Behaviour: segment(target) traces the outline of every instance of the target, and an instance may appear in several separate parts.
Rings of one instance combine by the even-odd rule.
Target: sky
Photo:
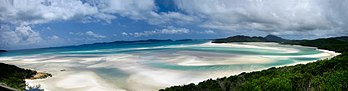
[[[290,39],[310,39],[326,37],[344,36],[348,35],[348,17],[348,0],[0,0],[0,49],[5,49],[9,50],[48,47],[85,44],[99,42],[107,42],[123,40],[165,39],[208,39],[221,38],[236,35],[263,36],[271,34]]]

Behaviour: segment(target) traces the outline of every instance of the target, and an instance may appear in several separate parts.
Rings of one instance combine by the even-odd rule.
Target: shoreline
[[[77,91],[87,91],[85,90],[92,91],[126,91],[109,84],[107,83],[94,73],[93,72],[83,71],[75,71],[73,72],[65,72],[57,74],[53,77],[44,79],[33,79],[35,80],[27,79],[25,80],[28,86],[35,86],[40,85],[41,87],[41,89],[43,89],[46,91],[53,91],[67,89],[74,89]],[[60,79],[61,80],[56,80],[56,79]],[[50,88],[52,89],[47,89]]]
[[[342,77],[338,78],[337,77],[347,74],[345,65],[347,58],[347,46],[347,42],[342,40],[339,41],[339,43],[335,42],[336,43],[326,45],[324,44],[320,44],[320,42],[333,40],[335,39],[315,39],[317,40],[300,41],[293,41],[283,44],[297,47],[304,47],[315,48],[315,50],[322,52],[316,56],[323,55],[322,53],[326,53],[329,56],[311,61],[297,62],[296,63],[272,67],[261,71],[253,71],[240,74],[234,75],[229,76],[218,79],[211,79],[203,81],[199,84],[189,84],[172,86],[161,89],[160,91],[170,91],[178,89],[184,90],[195,89],[218,90],[216,89],[225,90],[242,90],[240,89],[249,90],[265,90],[270,89],[269,87],[275,88],[275,90],[280,90],[286,88],[289,90],[318,90],[329,89],[334,90],[345,89],[347,86],[341,86],[343,84],[346,84],[346,82],[338,82],[338,80],[343,79],[347,79],[346,77]],[[336,84],[332,84],[332,80],[338,83]],[[294,75],[299,79],[293,79]],[[278,84],[288,84],[286,85],[276,85]],[[230,87],[220,87],[228,85]],[[211,86],[211,85],[219,84],[216,86]],[[312,45],[310,46],[302,46],[304,45]],[[262,83],[267,83],[265,84],[259,84]],[[335,88],[331,88],[334,86]],[[277,43],[282,44],[284,43]],[[247,79],[249,80],[242,80]]]
[[[97,73],[83,72],[78,72],[78,70],[71,70],[68,68],[63,68],[65,67],[62,68],[56,68],[59,69],[67,69],[67,71],[62,71],[56,70],[58,71],[52,72],[50,72],[56,76],[53,77],[44,79],[34,80],[27,80],[25,81],[29,84],[33,85],[36,83],[40,83],[42,88],[47,91],[54,91],[60,89],[56,87],[60,87],[63,87],[61,88],[67,87],[68,89],[85,87],[87,88],[81,89],[76,89],[79,90],[85,90],[89,88],[92,89],[109,89],[126,90],[130,90],[128,89],[122,89],[125,87],[107,86],[98,86],[98,84],[108,84],[110,83],[103,81],[106,79],[102,79],[98,78],[101,76],[94,75]],[[124,68],[123,71],[132,71],[131,73],[134,75],[131,80],[127,80],[137,85],[131,86],[139,89],[144,87],[141,82],[135,80],[137,79],[144,78],[143,76],[146,75],[145,80],[158,82],[160,83],[156,83],[152,84],[156,88],[161,88],[180,84],[178,85],[189,84],[185,82],[176,81],[169,83],[162,83],[166,80],[157,79],[160,78],[172,79],[176,79],[178,78],[168,77],[157,77],[152,74],[151,69],[144,69],[141,71],[147,72],[151,72],[146,74],[141,73],[137,73],[141,68],[134,68],[130,69]],[[200,75],[204,75],[206,76],[198,79],[192,80],[193,82],[198,83],[205,80],[210,79],[208,78],[215,79],[233,75],[237,75],[244,72],[251,72],[263,70],[269,68],[261,68],[263,69],[259,69],[250,71],[245,71],[223,72],[219,72],[212,74],[205,73]],[[83,81],[86,81],[86,79],[93,79],[92,81],[85,84],[76,84],[78,83],[67,85],[60,85],[57,83],[72,83],[70,82],[72,81],[68,81],[69,79],[73,81],[72,82],[76,81],[75,79]],[[163,70],[157,72],[162,72],[175,73],[175,74],[172,75],[178,75],[180,78],[180,72],[177,73],[174,71]],[[333,55],[338,54],[335,52],[326,50],[322,50],[321,52]],[[279,66],[271,66],[274,67],[278,67],[289,66],[299,64],[303,64],[301,63],[293,63],[295,64],[290,64]],[[104,67],[102,65],[107,66],[111,66],[113,65],[102,64],[98,64],[102,66],[100,66],[100,67]],[[94,67],[98,68],[99,66],[97,65],[93,65],[89,67]],[[91,61],[92,61],[100,58],[91,58],[90,62]],[[76,75],[82,76],[83,75],[84,76],[80,78],[76,78]],[[63,82],[53,81],[59,79]],[[152,91],[151,88],[148,88],[148,91]],[[126,61],[132,59],[123,59]],[[51,85],[56,86],[54,87],[50,86],[48,85]],[[85,60],[89,60],[88,58],[86,59],[82,59]],[[191,78],[185,78],[189,80]],[[40,70],[43,71],[48,71],[46,70]],[[314,60],[314,61],[318,61],[319,60]],[[161,87],[156,87],[156,86],[160,86]],[[52,89],[47,89],[47,88],[51,88]],[[48,62],[50,61],[46,61],[44,62]],[[68,80],[64,80],[64,79],[68,79]],[[322,49],[317,49],[320,50]],[[70,61],[65,61],[68,62]],[[90,61],[85,61],[88,62]],[[308,63],[310,62],[305,62]]]
[[[42,72],[36,70],[30,69],[25,68],[27,67],[23,67],[19,66],[4,62],[0,62],[0,71],[3,73],[0,73],[0,78],[1,82],[0,83],[1,87],[0,90],[5,90],[5,89],[14,91],[25,90],[31,90],[36,89],[38,90],[41,89],[35,86],[30,86],[26,85],[26,79],[42,79],[47,78],[52,76],[51,74]]]

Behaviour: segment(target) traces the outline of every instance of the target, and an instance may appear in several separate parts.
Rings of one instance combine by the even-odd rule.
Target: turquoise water
[[[7,56],[21,56],[26,55],[45,54],[105,54],[122,53],[126,53],[138,51],[153,50],[157,50],[155,49],[143,49],[132,50],[132,48],[137,48],[156,47],[160,46],[179,45],[187,45],[198,44],[208,42],[208,40],[196,40],[192,41],[163,41],[155,42],[139,42],[119,43],[110,43],[92,44],[73,46],[58,47],[48,48],[33,49],[19,50],[11,50],[10,52],[0,53],[0,57]],[[87,51],[93,51],[91,52],[85,52]],[[99,50],[104,50],[102,51],[97,51]]]
[[[209,42],[209,40],[193,40],[191,41],[166,41],[144,42],[115,43],[93,44],[86,45],[72,46],[61,47],[49,48],[33,49],[23,50],[15,50],[8,52],[0,54],[0,57],[14,57],[19,56],[42,55],[48,55],[46,56],[54,55],[58,58],[86,58],[101,57],[106,54],[128,54],[146,52],[151,52],[158,53],[165,52],[190,51],[198,52],[219,53],[234,55],[252,55],[261,56],[259,55],[266,56],[290,56],[311,55],[321,53],[313,48],[300,47],[292,46],[286,46],[292,48],[299,50],[298,52],[292,53],[283,52],[278,50],[274,50],[253,48],[239,48],[227,47],[195,46],[191,46]],[[319,58],[293,57],[295,58],[282,59],[275,62],[270,63],[256,64],[242,64],[220,65],[196,66],[185,66],[164,62],[152,60],[149,61],[145,60],[141,61],[141,62],[154,67],[170,69],[179,70],[216,70],[233,69],[236,67],[241,67],[243,68],[248,67],[251,65],[256,65],[260,67],[276,66],[289,64],[301,61],[311,61],[321,59]]]
[[[241,72],[258,70],[278,66],[309,62],[333,56],[331,55],[318,55],[321,54],[326,54],[314,48],[298,46],[284,45],[273,43],[240,43],[212,45],[208,40],[193,40],[191,41],[163,41],[141,42],[113,43],[106,43],[72,46],[21,50],[14,50],[4,53],[0,53],[0,61],[3,62],[17,65],[22,67],[45,71],[57,74],[60,74],[62,69],[67,69],[67,71],[82,72],[93,72],[105,81],[105,82],[110,83],[118,88],[129,90],[133,90],[132,84],[137,84],[137,86],[146,86],[160,83],[183,84],[189,83],[193,81],[226,76],[233,74],[233,72]],[[139,81],[139,79],[144,79],[151,80],[151,82],[131,82],[134,81]],[[227,72],[226,74],[214,75],[212,74],[219,74],[222,72]],[[52,78],[52,80],[61,80],[61,78]],[[156,77],[165,77],[164,80]],[[210,75],[201,75],[206,73],[210,73]],[[156,82],[156,80],[160,79],[162,82]],[[183,77],[186,79],[177,79]],[[54,83],[51,87],[55,87]],[[160,86],[153,86],[164,88]]]

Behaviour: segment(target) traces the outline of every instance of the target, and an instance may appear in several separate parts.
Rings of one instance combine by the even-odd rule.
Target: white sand
[[[245,42],[229,43],[216,43],[206,42],[208,43],[201,44],[198,46],[202,46],[219,47],[226,47],[243,48],[250,48],[261,49],[274,50],[283,51],[283,53],[295,53],[300,51],[297,49],[291,48],[287,48],[282,45],[277,44],[279,43],[269,42]]]
[[[85,54],[81,55],[77,54],[69,55],[71,54],[41,55],[9,57],[1,57],[0,62],[3,62],[17,65],[21,67],[29,68],[50,73],[54,76],[46,79],[32,80],[25,80],[30,85],[40,84],[46,91],[121,91],[125,90],[136,91],[153,91],[170,86],[192,83],[197,83],[210,78],[215,78],[233,75],[243,72],[247,72],[260,70],[270,68],[258,65],[236,66],[230,69],[218,70],[183,70],[155,67],[153,65],[164,63],[175,65],[179,67],[198,67],[203,66],[226,65],[251,64],[258,64],[273,63],[280,59],[299,58],[303,57],[308,58],[329,58],[340,54],[330,51],[317,49],[323,53],[304,55],[296,55],[298,56],[288,55],[275,56],[267,55],[238,55],[225,53],[188,51],[160,52],[140,52],[128,54],[103,54],[93,55]],[[293,53],[300,52],[300,50],[293,46],[285,45],[281,45],[274,43],[234,43],[218,44],[207,43],[203,44],[190,46],[216,47],[215,46],[223,47],[244,48],[250,48],[281,51],[278,53]],[[96,72],[95,69],[116,69],[128,75],[125,77],[118,76],[118,73],[112,74],[112,72],[105,72],[102,74]],[[169,46],[153,47],[139,48],[137,49],[158,48],[175,48],[186,47],[189,45],[181,45],[179,46]],[[285,65],[293,65],[303,63],[313,62],[311,61],[300,62],[302,61]],[[63,56],[96,56],[94,57],[61,57]],[[104,50],[97,50],[95,51],[78,51],[81,52],[101,52]],[[67,71],[59,71],[63,69]],[[115,51],[113,50],[105,50],[108,51]]]
[[[190,57],[178,59],[170,59],[173,60],[182,60],[177,63],[178,65],[189,66],[201,66],[218,65],[224,65],[241,64],[251,64],[266,63],[270,63],[276,61],[274,60],[269,58],[257,56],[241,56],[239,57],[230,57],[216,61],[205,60],[204,58],[194,58]]]
[[[80,72],[63,72],[56,74],[51,78],[45,79],[46,80],[41,79],[35,80],[26,80],[29,86],[34,86],[40,84],[42,88],[44,88],[45,91],[56,91],[58,90],[63,91],[61,90],[68,91],[122,91],[123,89],[118,88],[107,83],[102,79],[95,74],[95,73],[87,71],[84,71]]]

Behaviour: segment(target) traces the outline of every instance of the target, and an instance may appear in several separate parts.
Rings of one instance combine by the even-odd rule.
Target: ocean
[[[0,62],[16,65],[20,67],[28,68],[53,74],[53,77],[39,80],[26,80],[29,85],[39,85],[46,90],[55,91],[68,90],[72,91],[101,90],[109,91],[120,90],[153,91],[170,86],[183,84],[196,83],[212,78],[216,78],[238,74],[242,72],[248,72],[261,70],[273,67],[277,67],[312,62],[316,60],[328,58],[335,56],[334,53],[318,50],[317,48],[291,45],[284,45],[276,43],[266,42],[249,42],[227,43],[218,44],[210,43],[210,40],[185,40],[179,41],[161,40],[154,40],[150,41],[144,41],[101,43],[90,44],[74,46],[59,47],[19,50],[14,50],[4,53],[0,53]]]

